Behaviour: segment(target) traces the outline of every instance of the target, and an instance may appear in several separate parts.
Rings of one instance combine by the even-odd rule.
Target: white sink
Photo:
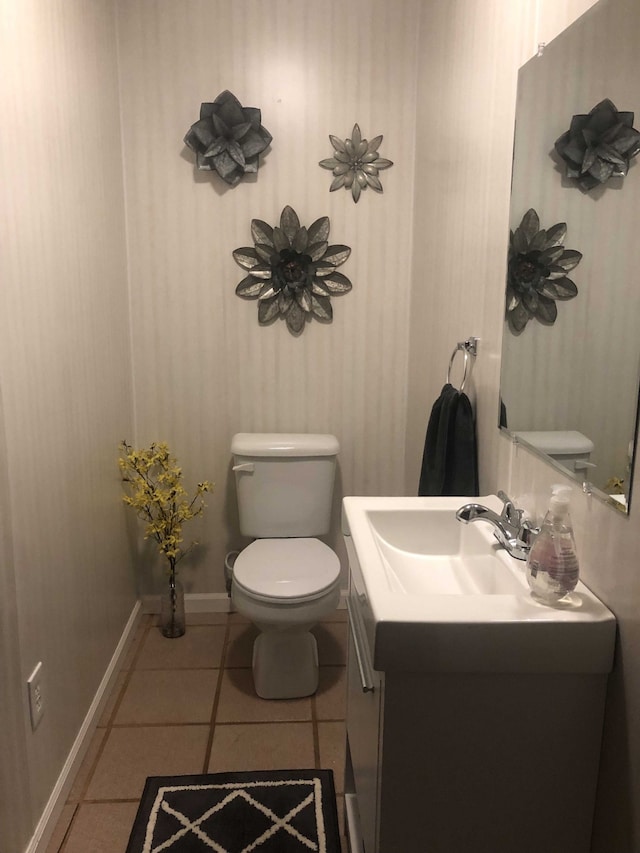
[[[611,669],[615,634],[615,616],[581,583],[565,601],[551,608],[533,599],[525,575],[525,562],[512,558],[493,536],[493,528],[483,520],[463,525],[454,515],[464,503],[477,502],[500,512],[503,503],[495,496],[471,498],[346,497],[343,502],[343,530],[351,567],[350,609],[352,618],[360,620],[368,640],[376,670],[411,669],[455,672],[605,672]]]
[[[458,521],[450,509],[415,508],[411,509],[378,509],[364,510],[392,591],[412,595],[479,595],[520,594],[527,585],[523,573],[497,544],[487,543],[486,532],[487,525],[478,523],[466,525]]]

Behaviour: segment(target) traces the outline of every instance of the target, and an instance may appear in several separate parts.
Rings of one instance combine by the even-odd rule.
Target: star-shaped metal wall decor
[[[330,188],[331,192],[343,187],[351,191],[354,202],[358,202],[362,191],[369,187],[380,193],[384,192],[379,177],[379,172],[392,166],[393,162],[379,156],[378,149],[383,139],[381,134],[370,141],[362,138],[359,126],[356,122],[353,129],[351,137],[344,140],[332,135],[328,136],[334,149],[334,156],[318,162],[320,166],[333,172],[334,177]]]

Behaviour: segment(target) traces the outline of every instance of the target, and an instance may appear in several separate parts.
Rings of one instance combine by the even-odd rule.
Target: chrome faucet
[[[456,518],[463,523],[470,523],[476,521],[486,521],[494,527],[494,534],[499,543],[507,550],[510,555],[519,560],[526,560],[534,540],[540,530],[523,517],[523,510],[517,508],[513,502],[503,491],[499,491],[498,496],[503,502],[503,507],[500,515],[485,506],[475,503],[464,504],[456,513]]]

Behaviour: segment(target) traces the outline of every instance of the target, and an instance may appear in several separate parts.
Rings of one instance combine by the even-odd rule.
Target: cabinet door
[[[364,853],[377,853],[379,785],[379,764],[381,711],[383,680],[382,675],[370,669],[367,676],[362,669],[363,654],[367,656],[366,639],[358,635],[357,620],[350,619],[348,662],[347,734],[363,842]]]

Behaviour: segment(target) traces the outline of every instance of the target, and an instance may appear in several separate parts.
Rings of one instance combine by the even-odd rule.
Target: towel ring
[[[463,377],[458,391],[463,392],[467,379],[470,377],[473,364],[472,358],[475,358],[477,351],[477,346],[478,338],[473,337],[461,342],[458,342],[451,355],[447,372],[447,384],[451,384],[450,378],[453,365],[458,351],[462,351],[464,356]]]

